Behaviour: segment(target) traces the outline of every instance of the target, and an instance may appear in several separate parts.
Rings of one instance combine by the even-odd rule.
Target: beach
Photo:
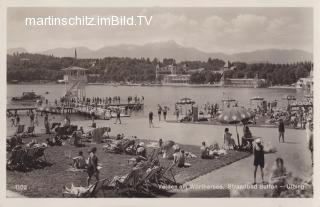
[[[206,162],[201,164],[197,163],[199,159],[200,147],[202,140],[209,144],[216,142],[220,145],[223,143],[223,133],[225,126],[193,124],[170,123],[162,121],[154,120],[155,128],[149,128],[147,117],[131,117],[129,118],[122,118],[122,124],[114,124],[114,119],[108,120],[96,120],[97,127],[102,127],[107,126],[111,127],[110,135],[124,134],[126,136],[136,136],[147,143],[152,142],[157,142],[160,138],[164,140],[172,140],[189,150],[198,155],[198,157],[190,159],[191,164],[188,175],[183,171],[178,172],[176,178],[186,186],[191,185],[214,185],[241,184],[251,184],[253,181],[253,156],[249,154],[238,154],[236,158],[231,156],[230,160],[226,159],[220,164],[215,160],[206,160]],[[277,128],[261,128],[250,127],[253,135],[261,137],[264,143],[276,147],[277,152],[265,155],[265,177],[268,178],[274,162],[277,157],[283,157],[288,171],[292,172],[294,176],[306,179],[312,175],[312,171],[310,153],[307,147],[307,143],[305,130],[286,129],[286,143],[279,143]],[[106,171],[106,176],[122,175],[128,172],[130,166],[126,162],[133,156],[108,154],[101,152],[101,146],[98,146],[99,151],[99,157],[108,157],[103,166]],[[51,177],[65,172],[66,168],[72,161],[63,156],[59,157],[60,161],[55,160],[54,153],[58,153],[62,154],[66,151],[71,151],[73,156],[77,156],[77,151],[83,150],[67,144],[64,146],[49,147],[48,151],[52,150],[48,159],[55,163],[64,163],[64,165],[58,165],[58,169],[53,166],[43,168],[45,169],[54,169]],[[35,139],[45,142],[44,128],[42,118],[39,118],[39,126],[37,126],[35,133],[39,135]],[[77,174],[76,176],[71,173],[68,178],[69,182],[73,182],[79,185],[84,184],[85,174]],[[71,123],[86,128],[91,125],[91,120],[85,120],[75,117],[73,122],[71,115]],[[11,190],[15,191],[13,183],[18,174],[10,172],[7,177],[7,188]],[[50,191],[46,190],[47,195],[29,192],[19,192],[33,197],[51,197]],[[63,120],[63,116],[57,115],[49,115],[49,119],[59,122]],[[188,190],[180,191],[177,192],[173,190],[173,196],[178,197],[184,197]],[[52,196],[59,197],[61,191],[60,187],[52,187],[53,192]],[[233,196],[229,193],[221,195],[221,191],[218,191],[208,197]],[[10,137],[13,133],[15,128],[9,126],[10,122],[8,122],[7,133]],[[27,125],[29,121],[27,116],[21,116],[21,121]],[[33,177],[37,170],[28,173],[20,175]],[[229,125],[230,132],[235,135],[235,126]],[[198,171],[192,167],[202,167],[210,165],[213,165]],[[84,150],[88,150],[92,145],[89,144]],[[172,115],[167,119],[175,119]],[[114,160],[110,164],[109,160]],[[202,195],[207,195],[204,191]],[[169,164],[165,160],[164,163]],[[260,180],[259,173],[258,180]]]

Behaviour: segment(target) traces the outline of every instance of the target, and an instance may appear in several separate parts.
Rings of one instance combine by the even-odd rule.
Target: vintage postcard
[[[265,198],[265,202],[276,202],[286,198],[306,198],[310,205],[315,205],[315,188],[314,168],[317,164],[314,149],[315,93],[315,27],[316,3],[297,1],[297,5],[246,4],[210,5],[181,4],[174,5],[158,2],[153,5],[145,4],[100,5],[92,1],[90,5],[61,3],[49,4],[35,2],[29,6],[24,3],[7,3],[4,9],[6,16],[1,30],[5,33],[3,83],[3,93],[7,95],[2,107],[6,112],[3,138],[6,137],[5,177],[5,200],[23,202],[35,198],[58,198],[62,205],[71,200],[77,202],[79,198],[97,198],[94,203],[113,201],[113,206],[128,198],[148,198],[149,205],[155,204],[154,200],[168,202],[182,197],[185,204],[193,198],[209,198],[208,203],[243,198],[254,206],[264,205],[257,198]]]

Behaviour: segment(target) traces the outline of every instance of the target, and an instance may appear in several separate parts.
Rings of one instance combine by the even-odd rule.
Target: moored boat
[[[25,102],[23,101],[32,102],[36,102],[40,100],[44,99],[44,97],[40,95],[38,95],[34,92],[24,92],[23,91],[22,96],[16,97],[14,97],[10,100],[15,101],[20,101]]]

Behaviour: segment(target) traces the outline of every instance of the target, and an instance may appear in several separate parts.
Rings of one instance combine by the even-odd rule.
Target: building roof
[[[66,71],[87,71],[88,69],[83,68],[76,66],[71,66],[69,67],[61,70]]]

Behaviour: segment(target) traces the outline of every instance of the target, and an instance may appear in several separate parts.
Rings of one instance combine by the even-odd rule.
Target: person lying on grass
[[[221,155],[226,154],[226,151],[222,149],[222,151],[220,148],[218,144],[219,143],[214,143],[214,144],[207,147],[205,142],[202,142],[202,146],[200,147],[201,157],[203,159],[213,159],[220,156]]]

